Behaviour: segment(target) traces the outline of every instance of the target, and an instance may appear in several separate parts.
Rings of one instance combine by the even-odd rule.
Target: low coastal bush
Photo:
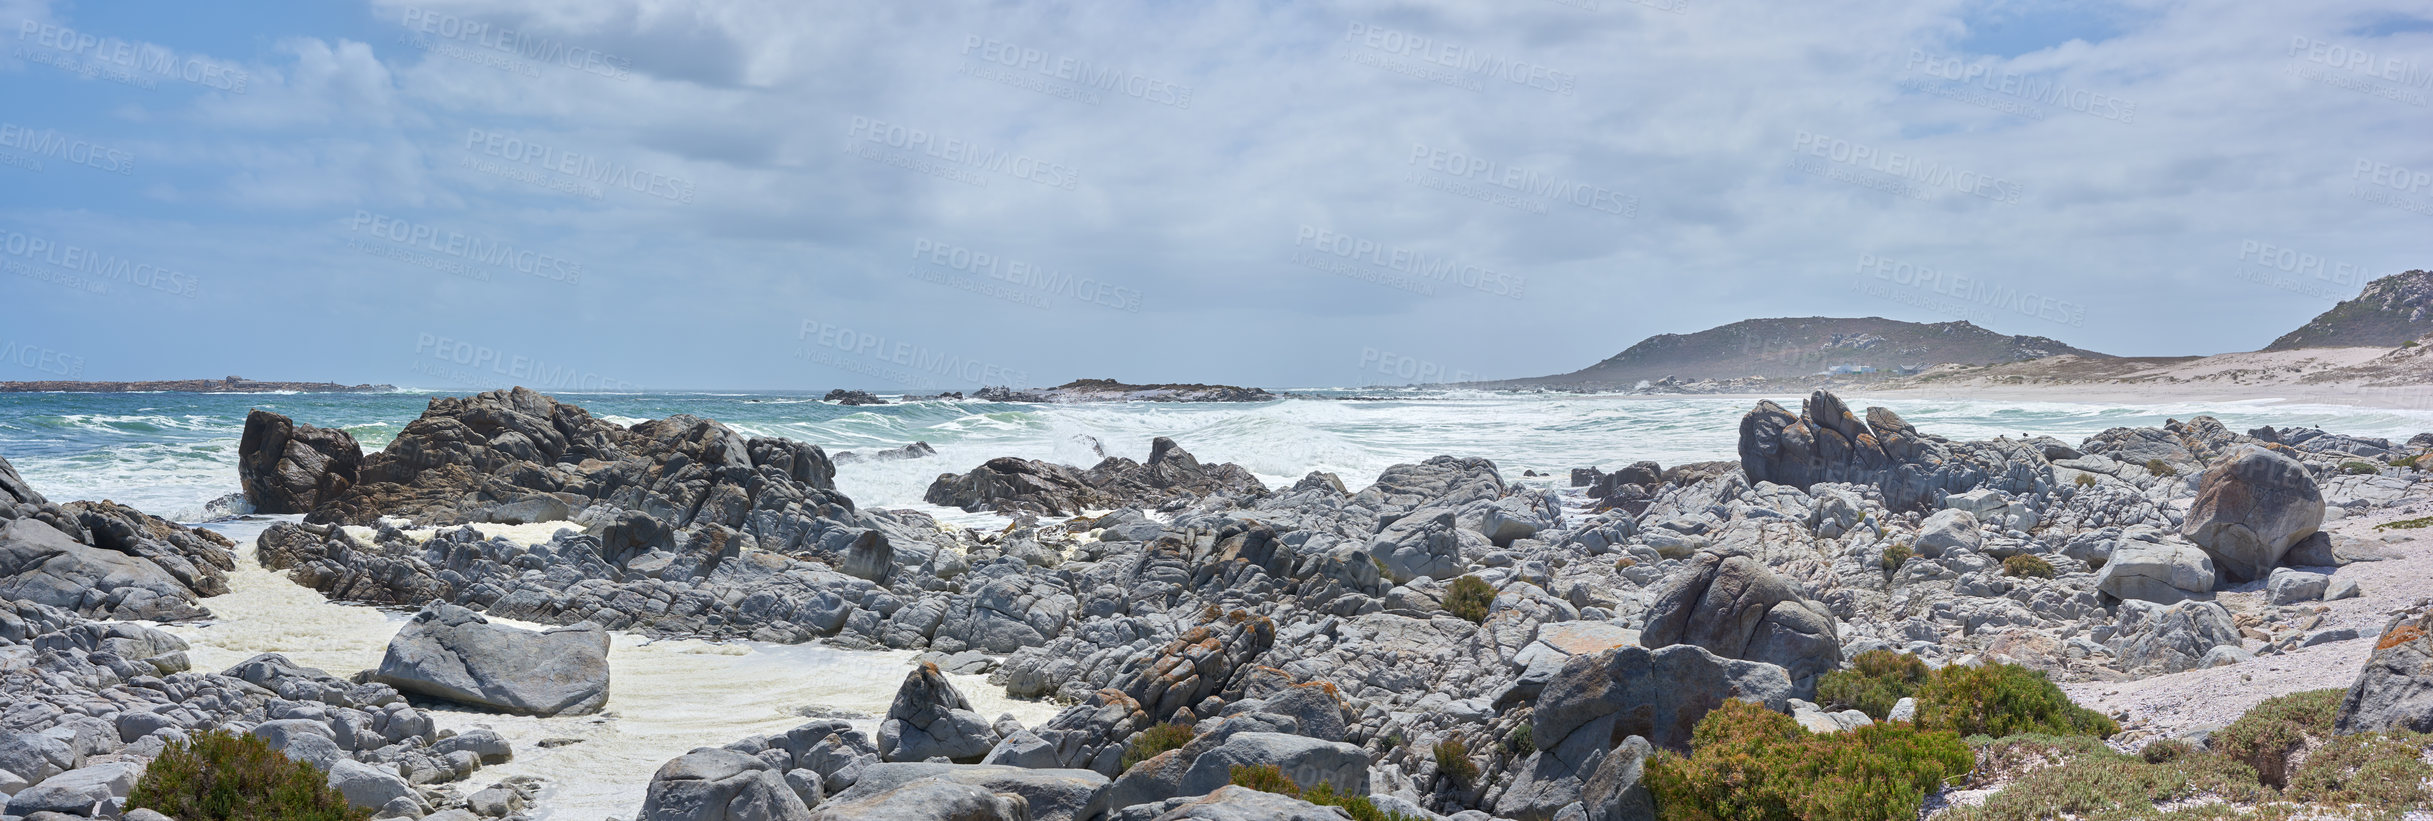
[[[1230,768],[1230,784],[1297,798],[1315,805],[1341,808],[1355,821],[1421,821],[1417,816],[1381,810],[1366,795],[1345,795],[1338,793],[1332,785],[1325,782],[1303,789],[1275,764],[1245,765]]]
[[[1535,752],[1534,735],[1532,726],[1528,724],[1522,724],[1514,729],[1506,738],[1506,749],[1516,756],[1525,757]]]
[[[1914,555],[1909,545],[1903,542],[1896,542],[1886,547],[1882,552],[1880,559],[1881,568],[1888,574],[1894,573],[1907,561]]]
[[[1706,715],[1695,728],[1688,757],[1662,750],[1648,760],[1644,780],[1654,797],[1659,818],[1671,821],[1907,821],[1916,818],[1925,795],[1973,768],[1975,756],[1957,735],[1897,723],[1872,725],[1844,733],[1811,734],[1786,715],[1746,702],[1731,699]]]
[[[2159,458],[2152,458],[2145,464],[2151,475],[2160,476],[2178,476],[2178,470],[2167,462]]]
[[[2074,485],[2078,487],[2094,487],[2098,482],[2092,474],[2083,472],[2076,475],[2073,480]]]
[[[1915,655],[1888,650],[1869,650],[1852,657],[1851,669],[1828,672],[1817,680],[1817,702],[1832,709],[1857,709],[1878,720],[1882,720],[1900,699],[1911,696],[1932,673]]]
[[[1449,584],[1443,599],[1446,610],[1454,616],[1476,623],[1483,623],[1495,596],[1494,590],[1483,580],[1475,576],[1465,575],[1454,580]]]
[[[1142,731],[1133,738],[1121,760],[1121,767],[1126,770],[1161,753],[1181,747],[1195,736],[1192,727],[1169,723],[1155,726]]]
[[[2092,738],[2039,735],[1969,739],[1978,751],[1978,782],[2000,785],[1980,806],[1954,809],[1943,821],[2024,821],[2062,817],[2121,819],[2170,818],[2363,818],[2396,821],[2405,813],[2433,809],[2433,766],[2425,758],[2433,749],[2433,735],[2405,731],[2334,735],[2330,728],[2342,689],[2300,692],[2266,700],[2211,737],[2211,750],[2178,740],[2155,741],[2135,756],[2118,753]],[[2177,803],[2183,807],[2168,811],[2158,808]]]
[[[2352,475],[2369,475],[2379,473],[2380,468],[2371,462],[2363,461],[2348,461],[2342,463],[2340,467],[2342,473]]]
[[[1432,751],[1438,772],[1447,775],[1458,785],[1466,789],[1475,782],[1480,773],[1476,764],[1469,759],[1469,750],[1465,742],[1457,738],[1448,738],[1434,745]]]
[[[2420,529],[2433,525],[2433,516],[2428,516],[2411,519],[2397,520],[2376,525],[2377,529]]]
[[[2267,699],[2212,736],[2211,745],[2218,752],[2255,770],[2262,783],[2275,787],[2286,787],[2289,782],[2289,758],[2312,741],[2330,736],[2341,701],[2347,692],[2342,689],[2324,689],[2294,693]]]
[[[2117,723],[2103,714],[2074,704],[2042,672],[2017,665],[1990,663],[1977,666],[1954,665],[1937,670],[1918,690],[1918,726],[1970,736],[2000,737],[2026,733],[2106,737],[2120,732]]]
[[[257,736],[213,730],[193,734],[188,741],[171,745],[146,767],[124,804],[129,809],[149,809],[183,821],[358,821],[369,818],[370,812],[350,807],[343,796],[327,785],[327,773],[309,763],[288,759]]]
[[[1230,784],[1260,791],[1296,797],[1301,797],[1302,791],[1298,784],[1284,774],[1279,766],[1274,764],[1258,764],[1254,765],[1238,765],[1230,768]]]
[[[2390,461],[2389,465],[2396,468],[2415,469],[2420,469],[2420,460],[2425,454],[2415,454]]]
[[[2005,576],[2018,577],[2028,577],[2048,579],[2054,578],[2056,574],[2055,568],[2044,558],[2029,554],[2018,554],[2005,559],[2002,564]]]

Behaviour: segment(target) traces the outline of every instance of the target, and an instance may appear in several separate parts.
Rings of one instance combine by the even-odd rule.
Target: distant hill
[[[2263,350],[2275,351],[2310,348],[2359,347],[2395,347],[2433,333],[2433,272],[2413,270],[2373,280],[2354,298],[2339,303],[2300,328],[2281,336]]]
[[[384,392],[397,390],[394,386],[383,384],[344,385],[339,383],[269,382],[250,380],[235,376],[229,376],[219,380],[203,379],[117,382],[77,381],[26,381],[0,382],[0,393],[18,392],[171,392],[222,393],[263,393],[286,392],[321,393]]]
[[[2107,359],[2109,355],[2079,349],[2046,337],[2002,335],[1964,321],[1925,324],[1878,318],[1803,317],[1746,320],[1695,333],[1654,335],[1595,365],[1567,374],[1491,383],[1505,387],[1560,386],[1628,388],[1643,380],[1726,380],[1759,377],[1772,380],[1808,378],[1827,371],[1884,374],[1920,370],[1942,364],[1998,364],[2062,355]]]

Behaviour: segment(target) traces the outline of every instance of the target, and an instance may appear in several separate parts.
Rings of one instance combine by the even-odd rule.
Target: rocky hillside
[[[1554,387],[1627,388],[1644,381],[1726,380],[1758,377],[1773,380],[1805,378],[1835,369],[1886,374],[1950,363],[1975,365],[2014,362],[2066,354],[2092,358],[2109,358],[2044,337],[2002,335],[1963,321],[1925,324],[1878,318],[1803,317],[1746,320],[1690,334],[1661,334],[1647,338],[1614,356],[1573,373],[1495,383],[1499,387]]]
[[[2278,338],[2264,350],[2273,351],[2307,348],[2349,347],[2395,347],[2433,333],[2433,271],[2413,270],[2371,281],[2357,297],[2339,303],[2301,327]]]

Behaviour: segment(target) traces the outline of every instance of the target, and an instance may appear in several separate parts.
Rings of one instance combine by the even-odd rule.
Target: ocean
[[[722,393],[568,394],[559,396],[611,421],[631,423],[680,413],[716,419],[750,435],[788,437],[836,451],[868,452],[925,440],[939,452],[921,459],[840,464],[836,483],[856,504],[924,509],[960,521],[976,517],[922,504],[921,493],[941,472],[962,472],[998,455],[1036,458],[1087,467],[1104,453],[1145,459],[1153,436],[1171,436],[1204,462],[1238,462],[1271,485],[1289,484],[1312,470],[1331,471],[1356,490],[1388,466],[1443,454],[1492,458],[1510,479],[1528,469],[1562,478],[1571,467],[1615,467],[1646,459],[1665,464],[1735,458],[1738,418],[1755,403],[1752,397],[1581,395],[1323,389],[1298,392],[1308,397],[1260,403],[1011,404],[966,400],[846,407],[802,395]],[[112,499],[176,521],[199,521],[210,501],[238,492],[237,450],[247,410],[260,407],[315,426],[344,428],[370,452],[384,446],[439,393],[403,391],[377,394],[0,394],[0,454],[53,501]],[[2101,430],[2208,414],[2241,431],[2260,425],[2317,426],[2342,433],[2400,439],[2433,429],[2433,413],[2259,400],[2142,405],[1895,398],[1883,401],[1856,394],[1844,397],[1854,408],[1883,403],[1925,432],[1957,439],[2047,434],[2072,443]],[[1768,397],[1796,411],[1800,394]]]

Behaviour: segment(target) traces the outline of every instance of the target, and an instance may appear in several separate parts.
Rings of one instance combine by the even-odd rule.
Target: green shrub
[[[1954,665],[1936,671],[1918,691],[1918,724],[1923,728],[1949,731],[1964,736],[1983,735],[1997,737],[2026,733],[2106,737],[2119,732],[2118,724],[2108,717],[2072,703],[2042,672],[2016,665],[1989,663],[1974,667]]]
[[[2150,764],[2159,764],[2178,759],[2196,752],[2196,748],[2186,741],[2177,739],[2164,739],[2150,743],[2140,750],[2140,758]]]
[[[1831,671],[1818,678],[1818,703],[1836,709],[1857,709],[1881,721],[1901,698],[1911,696],[1932,673],[1916,656],[1889,650],[1872,650],[1860,653],[1852,659],[1851,669]]]
[[[2157,476],[2178,476],[2178,470],[2160,457],[2151,459],[2145,464],[2151,474]]]
[[[1121,760],[1121,767],[1126,770],[1161,753],[1181,747],[1196,735],[1191,727],[1179,724],[1169,723],[1155,726],[1142,731],[1133,738]]]
[[[2352,475],[2369,475],[2379,473],[2379,467],[2370,462],[2360,460],[2343,462],[2340,466],[2341,473]]]
[[[1644,777],[1664,821],[1887,821],[1916,819],[1925,794],[1972,770],[1975,756],[1956,735],[1897,724],[1878,724],[1843,733],[1811,735],[1789,717],[1748,702],[1728,700],[1702,718],[1694,730],[1689,757],[1662,750],[1648,760]]]
[[[1507,750],[1516,756],[1525,757],[1535,752],[1533,728],[1530,724],[1522,724],[1514,729],[1507,737],[1506,742]]]
[[[2048,579],[2054,578],[2056,574],[2055,568],[2044,558],[2029,554],[2017,554],[2005,559],[2002,564],[2005,575],[2013,577],[2028,577]]]
[[[2254,770],[2213,753],[2196,752],[2156,764],[2112,750],[2090,738],[2023,737],[1978,741],[1980,758],[1986,770],[2007,769],[2000,762],[2028,761],[2039,766],[2017,768],[2026,772],[1975,807],[1960,807],[1938,817],[1938,821],[2045,821],[2056,818],[2106,819],[2155,818],[2165,815],[2155,805],[2212,796],[2240,806],[2275,801],[2278,795],[2256,783]],[[2212,806],[2225,812],[2170,817],[2241,818],[2246,816],[2227,807]]]
[[[2077,487],[2091,487],[2099,483],[2092,474],[2081,472],[2074,477],[2073,482]]]
[[[1495,591],[1483,580],[1471,574],[1454,579],[1448,587],[1443,599],[1446,610],[1454,616],[1476,623],[1483,622],[1495,597]]]
[[[370,817],[369,811],[352,808],[337,791],[327,786],[327,773],[308,763],[288,759],[257,736],[213,730],[193,734],[188,741],[171,745],[147,766],[127,798],[126,809],[148,808],[182,821],[359,821]]]
[[[1880,562],[1882,569],[1888,574],[1895,572],[1914,555],[1908,543],[1902,542],[1896,542],[1886,547],[1882,552]]]
[[[2400,810],[2433,808],[2433,793],[2425,785],[2433,776],[2433,767],[2423,760],[2424,753],[2433,743],[2433,735],[2397,731],[2335,736],[2311,753],[2292,776],[2284,795],[2314,804],[2380,809],[2387,817],[2396,816]]]
[[[2275,787],[2289,785],[2288,758],[2310,740],[2329,736],[2341,702],[2347,691],[2341,689],[2324,689],[2289,694],[2265,700],[2212,736],[2211,745],[2218,753],[2255,769],[2262,783]]]
[[[2425,454],[2414,454],[2401,458],[2392,460],[2389,464],[2393,467],[2398,468],[2415,469],[2419,468],[2420,460]]]
[[[1377,808],[1369,797],[1364,795],[1347,796],[1338,794],[1330,783],[1322,782],[1303,791],[1301,798],[1313,804],[1343,808],[1356,821],[1421,821],[1420,817],[1402,813],[1385,811]]]
[[[2433,516],[2428,516],[2411,519],[2399,520],[2378,524],[2376,529],[2420,529],[2433,525]]]
[[[1456,784],[1466,789],[1475,782],[1480,773],[1476,764],[1469,759],[1469,750],[1465,742],[1457,738],[1448,738],[1434,745],[1432,751],[1438,772],[1451,777]]]
[[[1230,768],[1230,784],[1261,791],[1296,797],[1303,795],[1300,786],[1283,773],[1279,766],[1274,764],[1257,764],[1253,765],[1238,765]]]

